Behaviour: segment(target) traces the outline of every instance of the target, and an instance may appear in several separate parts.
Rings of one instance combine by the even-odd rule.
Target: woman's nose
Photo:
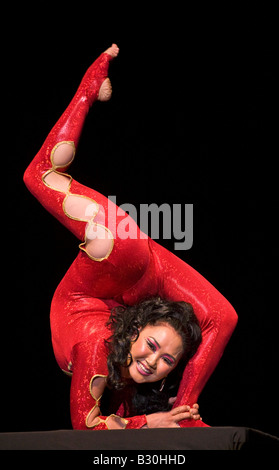
[[[147,358],[146,361],[148,365],[149,366],[153,369],[156,369],[157,367],[157,355],[153,354],[154,355],[149,356],[147,361]]]

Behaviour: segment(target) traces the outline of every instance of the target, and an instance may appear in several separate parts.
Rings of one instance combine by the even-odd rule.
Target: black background
[[[79,242],[45,211],[29,193],[22,182],[23,172],[70,101],[86,69],[97,56],[114,41],[120,46],[120,54],[109,69],[114,95],[109,103],[97,103],[88,116],[76,158],[70,170],[75,179],[108,195],[117,195],[117,205],[128,202],[139,208],[140,203],[192,203],[194,207],[194,243],[190,250],[175,253],[205,276],[233,305],[239,316],[239,322],[220,362],[199,399],[201,413],[205,422],[213,426],[249,426],[278,436],[278,355],[277,332],[278,325],[277,276],[278,251],[277,242],[277,145],[276,67],[275,28],[272,12],[254,11],[244,17],[240,11],[195,12],[165,11],[164,17],[129,9],[122,13],[122,23],[115,21],[115,27],[110,29],[105,15],[91,14],[85,9],[69,7],[61,14],[42,6],[40,11],[17,12],[17,24],[12,14],[6,13],[9,25],[2,65],[3,91],[3,117],[5,121],[2,172],[4,191],[2,198],[3,272],[2,290],[1,367],[1,432],[70,429],[69,398],[70,379],[59,370],[52,352],[49,323],[49,309],[54,290],[77,254]],[[163,240],[159,242],[173,251],[174,240]]]

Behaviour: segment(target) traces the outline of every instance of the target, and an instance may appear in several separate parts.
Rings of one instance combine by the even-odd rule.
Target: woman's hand
[[[179,427],[179,421],[186,419],[194,419],[196,420],[201,419],[199,413],[199,404],[193,404],[192,408],[188,405],[183,405],[175,408],[167,412],[159,412],[151,414],[146,416],[147,422],[147,428],[168,428]]]

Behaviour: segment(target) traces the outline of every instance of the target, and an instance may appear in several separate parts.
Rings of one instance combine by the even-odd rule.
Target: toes
[[[112,57],[114,58],[117,57],[118,53],[119,53],[119,49],[117,45],[115,44],[111,44],[113,45],[104,52],[108,53]]]

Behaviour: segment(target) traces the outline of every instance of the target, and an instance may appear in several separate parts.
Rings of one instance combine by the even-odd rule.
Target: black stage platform
[[[258,450],[279,449],[279,438],[270,435],[257,430],[243,427],[213,427],[207,428],[160,429],[93,431],[59,430],[53,431],[5,433],[0,434],[0,450],[74,450],[107,451],[144,450],[162,450],[166,451],[189,450]]]

